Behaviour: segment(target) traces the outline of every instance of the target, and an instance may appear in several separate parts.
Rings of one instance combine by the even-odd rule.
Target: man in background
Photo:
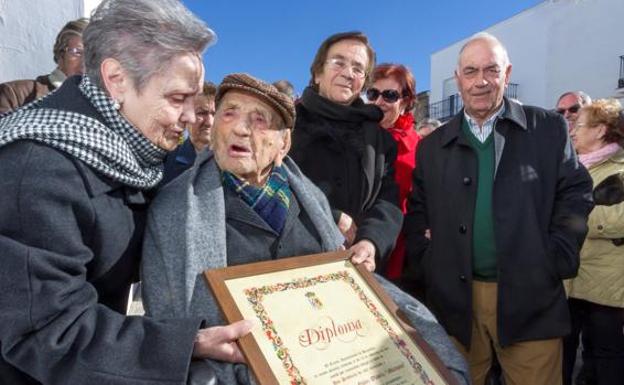
[[[582,91],[569,91],[564,93],[559,97],[556,108],[556,112],[564,116],[564,117],[568,123],[568,131],[571,132],[575,129],[578,113],[581,107],[591,104],[591,97]]]
[[[214,123],[215,113],[215,99],[217,91],[217,87],[211,82],[204,82],[202,92],[196,96],[194,101],[196,121],[188,126],[188,138],[179,146],[175,150],[168,154],[165,160],[165,166],[163,179],[161,185],[165,184],[189,168],[194,164],[197,154],[202,151],[210,148],[210,144],[211,130]]]
[[[441,122],[439,120],[431,118],[427,118],[418,123],[417,128],[416,126],[416,131],[420,136],[422,139],[430,134],[436,129],[441,126]]]

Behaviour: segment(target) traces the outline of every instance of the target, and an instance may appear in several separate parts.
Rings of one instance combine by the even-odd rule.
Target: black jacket
[[[396,144],[391,135],[380,127],[378,122],[384,116],[376,106],[366,105],[359,98],[351,106],[341,106],[322,97],[311,88],[306,88],[301,101],[297,106],[297,117],[293,134],[293,144],[290,154],[301,169],[326,195],[337,220],[340,212],[344,212],[353,218],[358,227],[355,242],[366,238],[374,243],[380,258],[387,256],[392,249],[401,227],[403,216],[398,204],[398,187],[395,181],[393,165],[397,154]]]
[[[566,335],[570,330],[568,309],[562,280],[576,275],[579,264],[579,251],[587,231],[587,217],[593,206],[591,197],[592,181],[584,167],[578,163],[567,133],[566,124],[560,116],[535,107],[521,106],[505,99],[506,111],[496,124],[494,135],[497,159],[493,191],[493,209],[498,275],[498,332],[501,345],[507,345],[519,341],[543,339]],[[463,117],[462,110],[456,117],[421,142],[417,156],[417,166],[414,172],[414,186],[406,217],[407,259],[411,272],[424,280],[427,300],[432,310],[449,333],[466,346],[470,345],[472,302],[472,228],[477,187],[477,157],[460,130]],[[431,228],[431,242],[424,237],[424,231]]]
[[[146,384],[155,381],[165,384],[185,384],[194,338],[202,320],[196,319],[157,321],[148,318],[124,316],[129,284],[136,277],[142,241],[146,200],[142,192],[123,185],[99,174],[79,160],[45,145],[29,141],[17,141],[0,148],[0,344],[2,356],[0,360],[0,384]],[[51,108],[63,107],[97,119],[101,118],[70,79],[53,95],[46,99],[44,107]]]

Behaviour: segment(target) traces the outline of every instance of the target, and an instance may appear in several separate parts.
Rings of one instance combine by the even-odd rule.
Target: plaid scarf
[[[74,156],[105,176],[126,185],[141,189],[148,189],[157,185],[163,174],[162,161],[167,153],[153,144],[123,117],[113,105],[114,101],[84,75],[78,87],[82,93],[102,116],[106,125],[96,119],[74,112],[40,107],[43,100],[54,95],[52,93],[13,112],[3,116],[0,120],[0,147],[18,140],[34,140]]]
[[[273,229],[280,235],[283,229],[286,219],[290,203],[291,191],[285,169],[281,166],[274,167],[265,186],[261,188],[256,187],[245,181],[243,181],[231,173],[223,170],[222,176],[225,186],[235,192]]]

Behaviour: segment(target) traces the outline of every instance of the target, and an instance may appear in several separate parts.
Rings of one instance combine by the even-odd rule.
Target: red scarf
[[[393,127],[387,129],[397,143],[398,152],[396,161],[394,165],[395,171],[395,179],[399,187],[400,206],[404,214],[407,209],[407,200],[412,188],[412,170],[415,168],[416,152],[420,137],[414,129],[414,116],[410,113],[400,115]],[[393,252],[390,256],[386,272],[386,276],[391,279],[395,279],[399,277],[403,268],[403,264],[405,249],[403,234],[401,233],[398,238]]]
[[[411,133],[415,133],[414,126],[414,118],[411,113],[407,113],[399,116],[392,128],[387,129],[392,135],[397,142],[402,142],[406,140],[411,143],[406,143],[407,147],[411,148],[410,144],[414,141],[417,143],[419,139],[419,135],[414,135]]]

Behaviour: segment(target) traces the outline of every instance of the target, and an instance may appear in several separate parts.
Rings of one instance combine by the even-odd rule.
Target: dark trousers
[[[569,302],[572,321],[572,333],[564,339],[563,372],[564,385],[572,385],[572,375],[579,339],[579,333],[583,334],[584,350],[584,356],[588,355],[591,359],[595,368],[596,380],[598,385],[624,385],[624,309],[606,306],[570,297]]]

